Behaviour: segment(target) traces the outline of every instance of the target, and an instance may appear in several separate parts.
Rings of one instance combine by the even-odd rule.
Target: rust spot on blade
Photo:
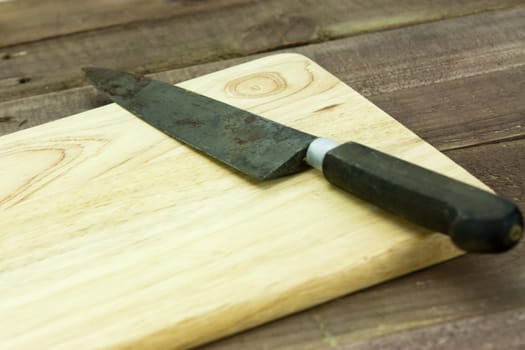
[[[241,137],[237,137],[235,138],[235,142],[240,145],[246,144],[250,142],[253,142],[257,141],[266,137],[266,133],[262,130],[254,130]]]

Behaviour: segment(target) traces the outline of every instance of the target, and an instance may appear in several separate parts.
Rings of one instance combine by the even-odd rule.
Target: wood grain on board
[[[276,0],[247,2],[222,0],[214,6],[213,1],[199,2],[156,2],[150,11],[142,0],[137,5],[144,8],[144,19],[155,9],[166,8],[165,13],[174,15],[150,20],[134,20],[135,15],[127,15],[132,5],[128,2],[110,2],[96,11],[98,0],[90,8],[92,12],[82,10],[85,4],[67,5],[62,8],[73,11],[72,19],[65,19],[60,6],[30,2],[27,6],[27,11],[48,14],[41,19],[47,30],[38,30],[38,20],[33,31],[31,21],[16,20],[22,12],[23,0],[0,4],[0,21],[8,34],[1,37],[34,32],[55,36],[48,39],[12,45],[2,50],[0,62],[0,101],[49,92],[77,86],[83,83],[82,74],[78,68],[84,65],[108,66],[142,73],[155,72],[279,49],[285,47],[295,46],[363,33],[502,8],[514,7],[524,2],[517,0],[470,1],[444,0],[431,2],[415,0],[391,1],[383,0],[351,2],[339,0],[324,1],[321,7],[317,1],[284,1]],[[122,11],[124,15],[114,16],[130,23],[105,26],[100,22],[104,16],[96,16],[95,13],[103,13],[106,8],[108,14]],[[81,29],[85,18],[87,28],[92,25],[96,30]],[[24,38],[12,38],[13,42],[24,42]],[[65,28],[50,32],[48,28]],[[3,13],[2,7],[13,8]],[[212,12],[213,20],[209,20]]]
[[[37,345],[45,347],[121,349],[125,347],[166,349],[196,345],[459,255],[446,236],[432,233],[392,216],[329,185],[318,172],[309,171],[299,175],[265,183],[255,183],[172,140],[113,104],[2,137],[0,159],[3,182],[0,188],[2,265],[1,278],[1,310],[0,341],[13,349]],[[309,132],[341,141],[352,139],[482,187],[480,182],[343,83],[304,56],[287,54],[271,56],[185,82],[184,86]]]
[[[446,338],[448,344],[464,344],[460,338],[463,334],[470,339],[470,348],[483,348],[508,331],[520,326],[519,318],[525,305],[523,294],[525,289],[524,268],[525,244],[519,244],[514,250],[502,255],[468,255],[410,275],[326,303],[317,307],[216,342],[202,348],[208,350],[244,349],[261,350],[268,348],[282,350],[298,347],[302,349],[329,349],[333,348],[352,349],[354,345],[359,349],[389,347],[386,342],[392,342],[392,348],[405,342],[407,347],[412,344],[411,337],[415,338],[414,343],[429,334]],[[446,154],[500,193],[514,199],[525,212],[525,180],[522,175],[525,168],[525,139],[447,151]],[[502,348],[519,342],[520,335],[500,339]],[[487,333],[484,321],[486,316],[494,330]],[[503,318],[514,320],[511,324],[492,322]],[[466,327],[451,332],[448,324]]]

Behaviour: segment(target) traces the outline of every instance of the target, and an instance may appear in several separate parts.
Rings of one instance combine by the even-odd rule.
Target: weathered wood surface
[[[523,330],[525,326],[525,308],[520,308],[515,310],[502,312],[481,317],[475,317],[425,328],[400,333],[366,342],[352,344],[343,348],[350,350],[361,350],[384,349],[398,350],[413,349],[426,349],[431,350],[443,349],[470,350],[474,348],[480,350],[491,350],[495,349],[516,350],[522,349],[525,342],[525,334]],[[480,334],[484,335],[481,343]]]
[[[143,73],[154,72],[273,50],[362,33],[484,11],[496,8],[512,7],[524,2],[519,0],[475,1],[444,0],[433,2],[424,2],[417,0],[390,1],[382,0],[353,2],[338,0],[324,1],[322,7],[315,1],[283,1],[279,0],[261,1],[206,1],[209,6],[191,4],[192,10],[185,8],[184,4],[190,7],[190,2],[171,2],[157,3],[152,8],[161,9],[172,16],[149,21],[134,20],[132,15],[125,15],[134,6],[127,2],[117,5],[110,3],[94,12],[103,14],[106,9],[110,15],[92,16],[99,18],[128,18],[131,24],[112,25],[95,30],[82,29],[83,18],[88,17],[81,3],[64,7],[74,9],[72,19],[59,12],[60,6],[40,5],[31,6],[20,0],[0,4],[0,13],[4,13],[0,27],[6,27],[8,33],[34,32],[31,23],[26,31],[23,24],[33,22],[19,20],[22,10],[48,14],[42,18],[48,18],[48,28],[61,28],[70,34],[57,36],[50,40],[43,40],[6,47],[0,60],[0,101],[78,86],[83,83],[82,74],[78,67],[90,65],[114,67]],[[137,14],[144,8],[144,19],[153,11],[139,0]],[[123,7],[123,15],[109,16]],[[75,25],[61,25],[61,21],[72,22],[76,21]],[[90,8],[97,9],[101,1],[96,1]],[[24,41],[24,38],[13,38],[10,42]],[[35,32],[46,33],[36,25]],[[87,26],[98,26],[87,19]],[[8,10],[14,6],[20,10]]]
[[[7,47],[59,36],[64,36],[86,31],[92,31],[104,28],[127,25],[137,22],[149,22],[182,16],[190,16],[196,13],[214,11],[223,11],[234,6],[241,6],[247,2],[243,0],[233,0],[187,1],[113,0],[93,0],[86,2],[82,2],[66,0],[56,0],[52,2],[37,0],[17,0],[0,4],[0,10],[2,14],[2,24],[3,34],[0,38],[0,47]],[[9,50],[4,54],[13,59],[17,54],[10,54]],[[503,2],[499,6],[513,5],[510,0],[507,5]]]
[[[419,131],[431,127],[446,136],[449,129],[454,133],[454,123],[461,123],[464,118],[468,117],[467,125],[475,121],[474,127],[483,123],[494,123],[493,115],[483,117],[476,112],[455,111],[456,104],[465,98],[472,100],[477,92],[465,84],[461,85],[461,79],[478,76],[486,84],[476,83],[480,88],[489,89],[505,98],[493,101],[485,100],[485,104],[493,103],[506,105],[510,110],[523,96],[523,89],[512,89],[517,84],[524,84],[520,68],[525,60],[525,7],[514,10],[489,13],[348,38],[299,48],[292,50],[312,58],[373,101],[392,100],[392,113],[404,120],[411,117],[421,123],[434,123],[434,126],[409,125]],[[0,124],[0,135],[43,123],[58,117],[74,114],[104,103],[92,87],[87,86],[31,97],[22,101],[16,100],[0,103],[0,116],[6,121]],[[156,77],[175,83],[245,61],[259,55],[172,70],[152,75]],[[455,84],[455,89],[462,89],[462,96],[454,97],[456,103],[443,102],[439,109],[434,107],[439,101],[420,100],[420,89],[426,89],[430,95],[436,88],[449,89]],[[505,124],[515,133],[521,134],[525,129],[514,128],[520,116],[513,110],[513,114],[497,120],[498,125]],[[417,118],[417,114],[425,111],[432,107],[438,114],[443,107],[451,109],[438,118]],[[452,85],[440,84],[433,88],[434,83],[448,82]],[[479,132],[466,137],[477,139]],[[451,124],[451,128],[444,129],[443,124]],[[489,30],[494,27],[499,29],[494,33]],[[463,101],[459,106],[470,106]],[[413,111],[402,111],[403,106]],[[404,104],[395,108],[394,103]],[[425,137],[435,136],[425,133]],[[484,78],[488,72],[493,74]],[[485,115],[491,108],[486,108]]]
[[[415,2],[410,5],[428,14],[415,21],[400,19],[392,25],[377,25],[382,21],[368,22],[367,32],[396,27],[406,27],[311,45],[295,44],[293,51],[307,54],[448,155],[497,191],[514,199],[525,210],[524,156],[523,131],[525,127],[524,104],[524,54],[523,1],[443,2]],[[441,347],[433,342],[443,338],[449,348],[484,348],[496,342],[502,348],[523,347],[525,343],[519,331],[523,307],[524,245],[520,244],[517,249],[506,255],[490,257],[467,256],[343,298],[213,344],[205,348],[283,349],[357,348],[400,347],[404,344],[422,344],[432,349]],[[39,86],[32,90],[27,84],[7,97],[1,88],[0,101],[27,95],[31,98],[0,103],[0,135],[50,120],[55,116],[65,116],[103,103],[90,88],[81,87],[55,93],[56,89],[75,84],[57,84],[44,90]],[[238,53],[239,59],[215,61],[214,53],[223,52],[219,46],[210,45],[202,54],[210,63],[185,67],[202,61],[189,60],[149,71],[160,71],[156,76],[171,81],[181,81],[247,60],[249,51]],[[18,61],[21,70],[4,75],[7,60],[16,69],[16,61],[28,53],[17,49],[27,46],[15,44],[0,51],[13,57],[0,62],[0,77],[12,83],[24,76],[22,67],[34,65],[34,60]],[[370,4],[385,18],[394,11],[402,11],[404,2],[359,2],[353,12],[337,18],[365,21],[362,10]],[[85,35],[98,41],[98,34],[70,25],[60,38],[32,43],[57,51],[63,39]],[[169,49],[158,49],[159,55],[151,59],[144,53],[138,67],[128,67],[136,71],[146,71],[145,66],[154,67],[161,54],[171,54]],[[113,23],[100,25],[102,37],[107,37],[107,31],[119,29]],[[25,9],[17,8],[16,0],[8,4],[23,16]],[[37,40],[39,34],[32,38],[15,39],[18,43]],[[457,12],[445,10],[453,3],[458,3]],[[100,50],[107,51],[107,40],[101,39]],[[187,6],[188,17],[193,9],[188,2],[178,2]],[[342,36],[364,33],[355,29]],[[438,20],[413,27],[408,24]],[[208,12],[210,22],[216,18],[212,10]],[[259,41],[271,40],[262,32]],[[46,20],[34,24],[46,28]],[[284,19],[292,14],[282,9]],[[269,51],[282,46],[278,41]],[[461,16],[450,20],[440,20],[451,16]],[[473,16],[460,15],[487,11]],[[510,9],[501,11],[489,11],[506,7]],[[31,97],[45,91],[52,93]],[[449,330],[455,325],[463,330]],[[98,58],[89,56],[93,63]]]
[[[342,36],[368,29],[379,29],[471,14],[479,12],[512,7],[522,3],[518,0],[486,0],[473,2],[465,0],[454,1],[442,0],[428,4],[413,0],[398,1],[397,8],[388,0],[378,0],[362,2],[346,2],[339,0],[325,0],[321,8],[315,1],[266,1],[266,4],[243,0],[217,0],[197,1],[187,0],[169,1],[125,0],[94,0],[82,3],[65,0],[56,0],[51,3],[39,0],[19,0],[2,4],[4,34],[0,39],[0,47],[30,42],[52,37],[70,35],[75,33],[141,22],[150,22],[165,19],[177,19],[182,16],[191,16],[204,12],[209,13],[213,11],[213,17],[228,11],[239,13],[243,8],[252,7],[254,24],[261,26],[261,18],[272,14],[275,18],[291,14],[297,17],[309,18],[323,25],[327,25],[325,36]],[[266,23],[269,34],[274,34],[277,28],[271,23]],[[349,19],[359,19],[351,24]],[[274,24],[285,24],[277,20]]]

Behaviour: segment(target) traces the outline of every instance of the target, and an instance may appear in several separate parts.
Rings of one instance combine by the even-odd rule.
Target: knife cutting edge
[[[321,170],[329,182],[360,198],[397,215],[429,229],[448,235],[457,247],[467,252],[486,253],[503,252],[513,247],[523,237],[523,219],[518,207],[510,200],[402,160],[355,142],[339,143],[325,138],[314,136],[235,107],[168,83],[106,68],[83,68],[86,74],[96,88],[107,97],[155,128],[253,178],[261,180],[273,179],[296,173],[311,167]]]

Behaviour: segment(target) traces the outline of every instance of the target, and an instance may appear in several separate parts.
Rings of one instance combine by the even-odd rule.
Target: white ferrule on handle
[[[307,150],[306,158],[306,162],[313,167],[317,169],[322,171],[322,166],[324,158],[327,152],[328,152],[339,145],[339,143],[333,140],[324,138],[318,138],[311,142]]]

